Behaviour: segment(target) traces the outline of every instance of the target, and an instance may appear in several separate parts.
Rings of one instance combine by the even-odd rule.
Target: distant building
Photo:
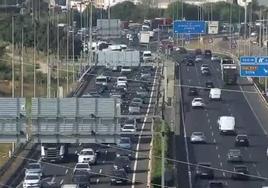
[[[190,4],[197,5],[201,5],[207,3],[214,3],[223,2],[232,3],[235,1],[233,0],[184,0],[185,3]]]
[[[119,3],[120,3],[127,1],[135,3],[133,4],[138,4],[142,1],[140,0],[95,0],[95,5],[97,8],[101,8],[106,9],[110,6],[111,7]]]

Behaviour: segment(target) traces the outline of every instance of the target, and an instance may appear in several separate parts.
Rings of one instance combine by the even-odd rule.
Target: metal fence
[[[3,142],[22,142],[26,140],[27,131],[26,128],[26,102],[25,98],[0,98],[0,141]]]
[[[58,143],[62,142],[66,143],[78,143],[89,142],[94,143],[101,139],[103,142],[112,143],[116,142],[116,138],[120,131],[119,117],[121,112],[119,99],[111,98],[50,98],[52,99],[44,98],[32,98],[32,135],[35,142],[46,142]]]

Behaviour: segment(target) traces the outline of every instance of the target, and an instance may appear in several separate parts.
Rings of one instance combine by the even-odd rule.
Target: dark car
[[[235,146],[247,146],[248,148],[249,144],[249,140],[247,136],[247,135],[238,134],[235,139]]]
[[[186,63],[187,66],[194,66],[195,64],[194,60],[190,59],[188,59]]]
[[[227,184],[221,181],[209,181],[208,188],[225,188],[223,187]]]
[[[112,175],[110,180],[111,184],[111,185],[122,184],[127,184],[129,182],[127,174],[124,169],[120,169],[118,170],[113,170]]]
[[[214,85],[212,81],[209,81],[205,83],[206,90],[211,90],[209,89],[214,88]]]
[[[198,95],[198,91],[197,88],[191,87],[190,87],[188,91],[188,96],[197,96]]]
[[[208,68],[204,68],[201,70],[201,74],[204,75],[208,76],[211,75],[210,69]]]
[[[196,49],[195,52],[196,55],[202,55],[202,50],[200,49]]]
[[[211,50],[206,50],[205,49],[204,54],[206,58],[211,58],[212,57],[212,53]]]
[[[88,188],[90,185],[90,176],[87,172],[83,171],[75,171],[73,175],[72,182],[78,185],[80,186],[78,187],[84,188]]]
[[[242,155],[240,150],[238,149],[231,149],[228,151],[227,158],[228,162],[242,162]]]
[[[248,177],[249,172],[247,166],[243,165],[238,165],[236,166],[235,166],[232,174],[232,178],[235,179],[241,180],[245,180],[249,179],[249,175]]]
[[[214,172],[212,168],[211,170],[211,164],[209,163],[198,163],[198,164],[195,171],[196,173],[196,177],[211,179],[215,178],[214,177]]]
[[[124,156],[117,156],[114,161],[114,165],[113,166],[115,170],[124,169],[127,173],[131,172],[131,162],[129,158],[130,157]]]

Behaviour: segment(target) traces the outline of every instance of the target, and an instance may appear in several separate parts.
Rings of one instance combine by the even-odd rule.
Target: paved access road
[[[210,162],[215,170],[215,179],[225,181],[230,188],[258,188],[268,184],[268,179],[263,180],[263,179],[256,178],[258,176],[268,178],[268,161],[266,155],[266,151],[268,139],[263,130],[259,119],[253,111],[252,105],[249,105],[243,94],[239,85],[235,86],[224,86],[223,82],[221,78],[220,64],[211,62],[207,60],[203,63],[208,63],[212,74],[211,76],[205,76],[201,75],[200,67],[202,63],[198,63],[193,66],[180,65],[181,67],[181,79],[183,100],[182,105],[184,113],[183,117],[189,154],[190,163],[195,164],[199,162]],[[224,115],[233,115],[236,119],[236,127],[238,133],[246,133],[249,137],[250,147],[240,147],[244,160],[243,164],[247,166],[251,175],[256,177],[252,177],[247,181],[235,181],[230,179],[234,164],[227,163],[227,153],[229,149],[235,148],[234,143],[234,136],[223,136],[219,134],[217,122],[218,117]],[[191,102],[193,98],[187,95],[189,86],[204,87],[206,81],[213,81],[215,87],[223,88],[222,97],[224,101],[212,102],[208,100],[208,91],[204,91],[203,89],[199,89],[199,96],[205,100],[207,106],[204,110],[191,108]],[[200,131],[204,132],[207,138],[208,144],[197,144],[193,145],[189,141],[191,133],[195,131]],[[193,188],[206,188],[208,184],[208,180],[202,180],[195,178],[195,167],[191,166],[191,183]],[[177,178],[183,181],[177,183],[183,187],[190,187],[187,179],[182,177],[186,177],[188,173],[186,168],[182,165],[178,165],[178,173],[181,177]],[[181,172],[179,168],[183,169]],[[256,99],[258,96],[256,93]],[[240,81],[242,84],[242,79]]]

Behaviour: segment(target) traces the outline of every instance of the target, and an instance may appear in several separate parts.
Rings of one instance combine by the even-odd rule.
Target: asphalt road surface
[[[210,162],[214,169],[215,177],[214,179],[226,182],[228,188],[259,188],[265,185],[268,185],[267,179],[268,175],[268,163],[266,155],[266,151],[268,140],[262,128],[259,120],[256,115],[252,110],[252,106],[249,105],[242,92],[239,85],[233,86],[224,86],[221,76],[220,65],[219,63],[213,63],[207,60],[203,63],[208,63],[212,74],[211,76],[205,76],[201,75],[200,67],[202,63],[198,63],[194,66],[187,66],[184,64],[181,65],[181,79],[183,100],[182,104],[184,113],[183,116],[189,155],[189,159],[190,163],[195,164],[199,162]],[[235,117],[236,123],[236,128],[238,133],[244,133],[248,135],[250,143],[250,147],[240,147],[243,156],[244,162],[240,163],[247,166],[249,170],[249,174],[253,176],[247,181],[232,180],[230,171],[233,170],[234,164],[227,162],[227,153],[229,149],[235,148],[234,143],[235,136],[223,136],[219,134],[217,122],[218,117],[223,115],[230,115]],[[203,98],[207,106],[205,109],[191,109],[191,102],[193,97],[187,95],[189,87],[187,86],[205,87],[205,81],[213,81],[215,87],[223,88],[222,95],[223,101],[208,101],[208,91],[204,91],[203,89],[199,89],[199,96]],[[202,180],[195,177],[195,166],[190,166],[191,182],[193,188],[207,188],[209,180]],[[191,133],[195,131],[200,131],[205,133],[208,143],[206,144],[191,144],[189,141]],[[190,187],[188,179],[182,177],[187,177],[189,173],[185,167],[187,165],[178,164],[178,168],[184,169],[182,170],[178,169],[179,180],[178,184],[182,187]],[[242,83],[242,79],[238,82]],[[256,93],[256,99],[258,96]]]
[[[59,187],[63,184],[72,183],[72,173],[76,163],[77,163],[77,154],[82,148],[89,147],[99,151],[98,160],[96,165],[92,165],[92,170],[95,174],[91,181],[91,187],[96,188],[100,188],[111,187],[110,182],[110,178],[113,166],[113,160],[120,149],[116,145],[90,144],[84,145],[70,145],[68,157],[64,163],[50,163],[42,162],[44,175],[42,178],[42,183],[44,187]],[[131,167],[132,171],[128,174],[130,184],[119,187],[143,188],[147,186],[148,170],[148,159],[150,148],[151,136],[145,135],[143,136],[132,136],[133,150],[132,152],[136,159],[131,161]],[[135,92],[142,83],[140,77],[141,69],[145,69],[143,71],[152,73],[151,79],[147,81],[155,84],[160,72],[158,69],[150,67],[141,67],[143,68],[137,68],[128,75],[129,83],[129,88],[127,96],[122,102],[121,113],[127,115],[128,115],[128,109],[129,101],[136,96]],[[155,86],[151,86],[149,93],[152,93],[146,100],[141,112],[142,115],[152,115],[154,109],[157,95]],[[107,74],[112,78],[108,86],[108,90],[104,91],[100,96],[109,97],[109,90],[112,88],[116,81],[116,77],[120,76],[120,73],[107,70],[103,67],[98,67],[96,70],[96,75]],[[151,120],[148,119],[145,123],[142,122],[137,124],[138,133],[151,132]],[[86,94],[96,90],[95,79],[94,77],[89,82],[83,94]],[[22,179],[18,187],[22,187]],[[35,158],[40,160],[40,156]],[[39,146],[38,150],[40,150]],[[39,155],[40,151],[38,151]]]

